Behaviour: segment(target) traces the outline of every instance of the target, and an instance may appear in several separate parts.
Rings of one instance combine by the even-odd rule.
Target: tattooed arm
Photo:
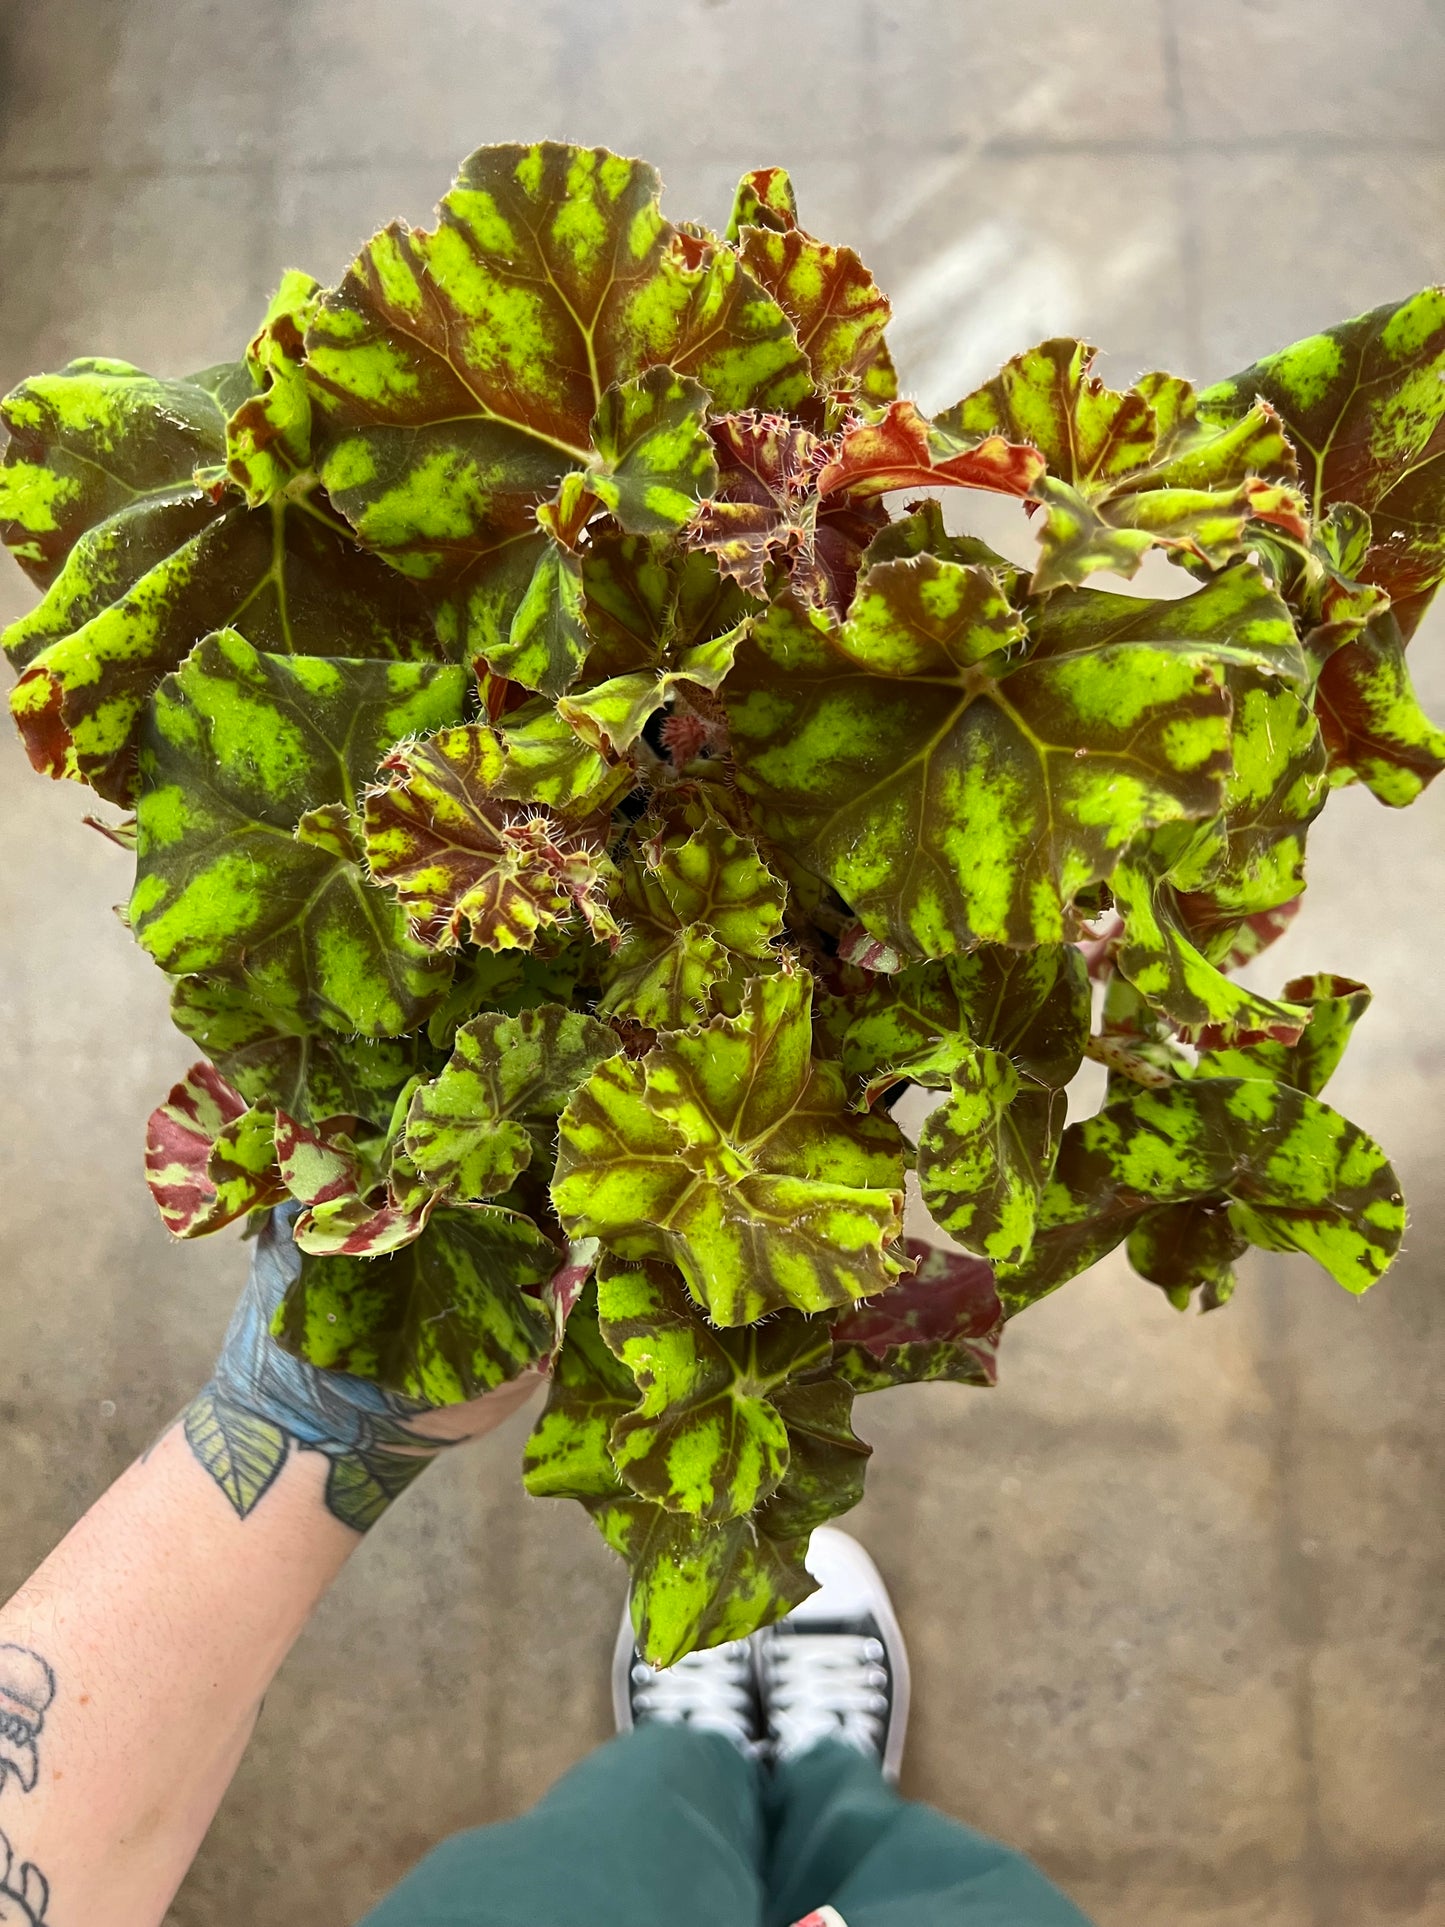
[[[370,1524],[443,1447],[489,1429],[527,1397],[533,1382],[521,1381],[475,1404],[433,1413],[355,1380],[316,1374],[273,1345],[268,1322],[297,1260],[275,1220],[258,1241],[252,1273],[212,1380],[174,1427],[101,1498],[0,1614],[0,1927],[156,1927],[190,1863],[244,1750],[265,1691],[309,1615]]]

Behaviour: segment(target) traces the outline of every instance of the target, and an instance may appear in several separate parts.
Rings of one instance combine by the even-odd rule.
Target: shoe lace
[[[746,1642],[735,1642],[730,1645],[689,1654],[664,1671],[656,1672],[639,1658],[631,1672],[633,1720],[689,1725],[700,1730],[719,1732],[741,1747],[751,1747],[756,1741],[755,1705],[750,1658]]]
[[[771,1637],[764,1650],[765,1698],[775,1758],[792,1759],[824,1739],[840,1742],[875,1757],[882,1757],[889,1702],[884,1646],[877,1638],[861,1634],[788,1632]]]

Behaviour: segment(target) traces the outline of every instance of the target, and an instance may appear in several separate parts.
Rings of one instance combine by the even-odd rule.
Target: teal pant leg
[[[647,1725],[597,1750],[557,1783],[534,1809],[516,1820],[454,1836],[430,1855],[361,1923],[361,1927],[680,1927],[761,1927],[764,1841],[759,1772],[721,1736]]]
[[[904,1801],[883,1779],[875,1763],[849,1748],[826,1742],[777,1772],[767,1797],[772,1834],[765,1927],[786,1927],[825,1904],[833,1905],[850,1927],[1090,1927],[1086,1917],[1024,1857],[929,1808]]]

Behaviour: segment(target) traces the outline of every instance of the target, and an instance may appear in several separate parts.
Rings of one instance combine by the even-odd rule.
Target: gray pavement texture
[[[809,227],[858,246],[897,299],[896,347],[911,391],[936,407],[1043,334],[1077,331],[1103,344],[1115,375],[1164,364],[1199,378],[1445,274],[1445,8],[1436,0],[1038,0],[408,0],[12,0],[0,8],[0,386],[80,352],[109,352],[175,374],[237,352],[283,267],[334,277],[363,237],[393,213],[424,219],[459,156],[486,139],[576,137],[646,154],[663,168],[673,214],[718,221],[742,167],[782,160],[794,170]],[[1418,1927],[1445,1919],[1441,1305],[1445,902],[1445,783],[1402,816],[1346,792],[1315,831],[1309,909],[1260,975],[1328,967],[1369,980],[1378,1000],[1331,1095],[1397,1154],[1414,1225],[1396,1274],[1357,1304],[1305,1262],[1254,1258],[1232,1306],[1201,1321],[1108,1263],[1012,1329],[996,1393],[927,1387],[874,1399],[861,1419],[878,1450],[857,1527],[894,1581],[920,1684],[907,1787],[1031,1852],[1106,1927]],[[170,1924],[349,1923],[442,1833],[519,1810],[607,1730],[603,1663],[619,1603],[619,1572],[579,1511],[522,1496],[517,1424],[436,1470],[374,1533],[288,1664]],[[9,1590],[189,1394],[207,1369],[244,1264],[234,1241],[170,1247],[140,1181],[140,1123],[192,1054],[167,1025],[163,983],[108,912],[125,887],[122,857],[80,825],[82,794],[36,780],[13,742],[0,747],[0,1134],[5,1142],[0,1337],[0,1589]],[[1445,616],[1433,617],[1414,650],[1426,704],[1445,714]],[[18,572],[4,573],[0,615],[28,605]]]

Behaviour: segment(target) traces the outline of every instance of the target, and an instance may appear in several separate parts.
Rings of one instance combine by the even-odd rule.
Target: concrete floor
[[[173,373],[235,354],[284,266],[334,277],[363,235],[395,212],[423,219],[458,156],[482,140],[554,134],[644,152],[664,168],[673,213],[718,221],[743,166],[786,160],[815,230],[857,244],[897,299],[896,350],[915,393],[936,407],[1045,332],[1080,331],[1106,345],[1116,374],[1164,364],[1199,378],[1445,273],[1445,10],[1430,0],[1096,0],[1089,6],[973,0],[257,0],[10,0],[0,8],[0,386],[80,352],[110,352]],[[1011,1333],[996,1394],[931,1387],[871,1401],[862,1422],[879,1449],[858,1527],[894,1581],[920,1684],[908,1787],[1034,1853],[1104,1927],[1416,1927],[1445,1918],[1441,1669],[1441,1202],[1445,841],[1445,783],[1403,817],[1348,793],[1315,832],[1311,911],[1269,961],[1266,980],[1321,966],[1365,977],[1378,1000],[1331,1095],[1394,1150],[1414,1206],[1413,1234],[1395,1276],[1357,1305],[1303,1261],[1255,1260],[1232,1307],[1186,1320],[1114,1264],[1032,1312]],[[620,1575],[579,1512],[522,1497],[518,1424],[437,1470],[381,1525],[304,1640],[268,1702],[256,1742],[172,1916],[172,1927],[257,1920],[344,1927],[444,1831],[515,1812],[606,1731],[604,1669]],[[82,794],[38,782],[13,743],[0,748],[0,1132],[6,1145],[0,1314],[0,1590],[8,1590],[203,1378],[243,1270],[234,1242],[170,1248],[140,1182],[140,1122],[192,1053],[168,1028],[162,979],[107,913],[125,889],[124,859],[81,826]],[[1416,645],[1424,697],[1445,714],[1444,616]],[[0,575],[0,616],[28,604],[20,577]]]

